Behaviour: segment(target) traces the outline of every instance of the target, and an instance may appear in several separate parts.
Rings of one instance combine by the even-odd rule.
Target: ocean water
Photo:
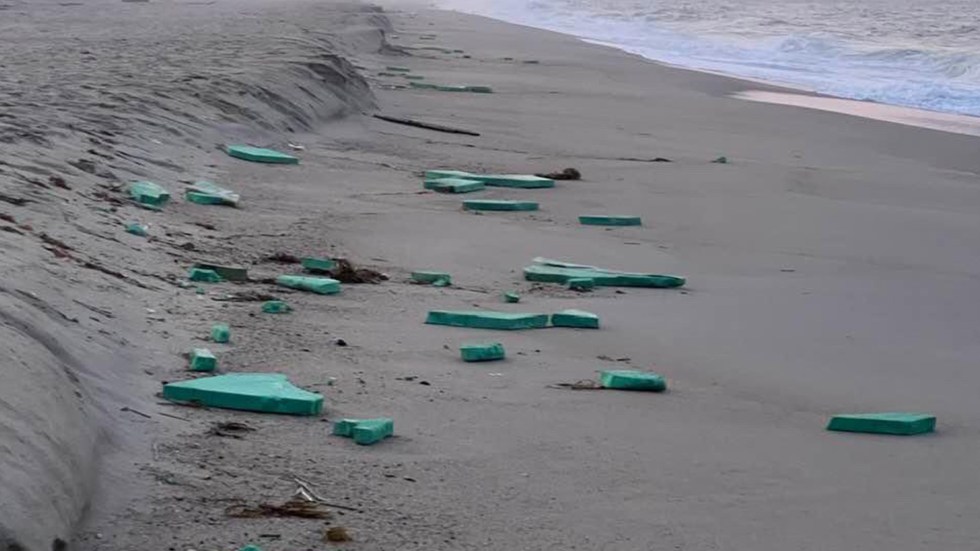
[[[511,22],[567,33],[673,65],[757,79],[841,97],[947,112],[980,116],[980,0],[509,0],[435,0],[439,7],[484,15]]]

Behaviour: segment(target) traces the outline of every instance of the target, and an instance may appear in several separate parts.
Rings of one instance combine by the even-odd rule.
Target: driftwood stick
[[[445,126],[433,123],[429,123],[407,118],[396,117],[378,114],[374,114],[373,117],[382,120],[393,123],[447,133],[474,136],[480,136],[479,133],[467,130]]]

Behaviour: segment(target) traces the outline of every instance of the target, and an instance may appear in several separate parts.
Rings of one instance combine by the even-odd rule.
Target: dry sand
[[[68,5],[15,3],[0,14],[5,53],[0,79],[3,194],[34,202],[0,209],[31,228],[3,235],[3,337],[10,353],[0,390],[0,535],[32,551],[70,538],[80,550],[233,550],[251,541],[268,550],[319,549],[326,525],[347,527],[359,549],[471,549],[908,550],[977,548],[977,418],[975,354],[980,311],[972,298],[979,273],[980,139],[801,108],[751,103],[728,97],[759,85],[669,68],[563,36],[451,13],[390,8],[389,47],[381,37],[388,20],[354,5],[297,1],[218,2],[208,4],[167,2]],[[276,370],[326,397],[322,420],[163,406],[154,396],[161,382],[186,378],[182,353],[201,342],[214,320],[232,324],[233,343],[214,347],[226,372]],[[391,275],[382,285],[348,285],[334,298],[292,293],[262,285],[209,285],[205,296],[175,285],[195,259],[244,263],[260,278],[292,268],[261,261],[276,252],[343,256]],[[481,196],[539,200],[537,213],[476,215],[459,210],[460,197],[423,193],[417,172],[430,167],[534,173],[570,166],[586,177],[548,190],[487,190]],[[538,255],[612,267],[683,274],[691,281],[686,291],[604,289],[585,296],[521,281],[520,269]],[[424,326],[427,309],[474,307],[519,311],[591,310],[603,317],[600,331],[553,330],[506,334]],[[119,183],[146,177],[179,192],[182,182],[204,177],[242,192],[242,209],[195,206],[178,198],[160,214],[117,203]],[[939,415],[939,433],[911,440],[823,432],[829,413],[867,410],[924,410]],[[341,509],[329,520],[229,519],[229,505],[286,501],[295,489],[300,476]],[[558,390],[551,385],[588,378],[610,365],[653,369],[668,376],[672,391],[662,395]],[[397,437],[369,449],[329,436],[328,418],[394,416]],[[299,166],[259,166],[227,158],[215,146],[233,140],[286,149],[289,142],[306,146]],[[492,85],[490,95],[385,88],[405,79],[375,76],[389,65],[407,66],[430,82]],[[275,293],[298,308],[289,316],[262,316],[257,304],[213,301],[219,294],[243,290]],[[456,359],[459,342],[499,338],[510,353],[505,363],[472,366]],[[373,109],[480,131],[478,138],[403,127],[356,115]],[[576,216],[591,211],[643,215],[644,228],[579,227]],[[457,286],[443,289],[406,284],[412,269],[449,270]],[[208,436],[212,422],[243,421],[258,429],[240,439]],[[121,223],[138,217],[152,226],[150,241],[122,233]],[[501,305],[500,292],[514,289],[525,296],[520,305]],[[471,56],[399,48],[432,44]],[[50,175],[63,175],[71,190],[48,185]],[[119,272],[125,279],[83,267],[97,265]],[[668,156],[673,163],[624,161]]]

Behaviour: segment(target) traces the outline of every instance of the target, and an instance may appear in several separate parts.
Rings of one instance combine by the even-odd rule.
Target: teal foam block
[[[240,195],[232,191],[207,181],[200,181],[186,188],[185,196],[188,201],[199,204],[212,205],[220,205],[236,207],[240,200]]]
[[[214,371],[217,367],[217,360],[213,353],[209,350],[204,348],[197,348],[192,350],[190,357],[190,364],[189,368],[191,371],[202,372],[209,372]]]
[[[460,348],[461,359],[466,362],[479,362],[501,360],[505,358],[505,350],[502,344],[497,342],[491,343],[469,343],[463,344]]]
[[[567,284],[570,279],[592,279],[597,286],[645,287],[656,288],[674,288],[683,286],[686,282],[685,278],[669,275],[629,273],[595,269],[577,268],[563,268],[555,266],[534,265],[524,268],[525,279],[529,281]]]
[[[603,388],[623,390],[627,390],[661,392],[667,389],[666,379],[661,375],[655,373],[630,370],[608,370],[600,372],[600,383]]]
[[[409,83],[412,88],[419,89],[436,89],[437,85],[429,83],[425,83],[414,81],[412,81]]]
[[[330,278],[287,275],[282,275],[276,278],[276,284],[284,287],[311,292],[323,295],[338,294],[341,290],[341,286],[339,281]]]
[[[219,324],[221,323],[212,325],[210,336],[211,334],[211,340],[216,343],[228,343],[230,340],[230,327],[226,324]]]
[[[197,263],[192,267],[199,269],[215,271],[221,278],[230,281],[248,281],[248,273],[247,268],[236,266],[221,265],[209,263]]]
[[[346,437],[352,437],[357,444],[364,445],[371,445],[393,435],[394,421],[390,418],[378,418],[376,419],[342,419],[334,423],[333,432],[334,435]]]
[[[411,72],[411,69],[405,67],[393,66],[388,66],[387,65],[386,70],[396,72],[406,73]]]
[[[283,301],[275,300],[264,302],[262,308],[263,313],[276,314],[284,314],[292,311],[292,307]]]
[[[229,145],[226,150],[227,154],[233,157],[254,162],[277,164],[298,164],[300,160],[295,157],[284,153],[269,149],[253,147],[244,145]]]
[[[222,281],[221,276],[216,271],[208,269],[198,268],[195,267],[191,269],[188,275],[190,281],[210,283],[217,283]]]
[[[934,431],[937,417],[931,415],[919,413],[891,412],[883,413],[841,414],[832,417],[826,430],[897,435],[913,435],[927,433]]]
[[[519,294],[515,292],[507,292],[503,294],[503,298],[506,303],[519,303],[521,298]]]
[[[592,291],[595,287],[595,280],[591,278],[569,278],[567,281],[567,285],[570,290],[579,291]]]
[[[451,275],[447,273],[434,271],[415,271],[410,275],[413,282],[425,284],[435,284],[440,281],[443,281],[447,284],[451,284]]]
[[[424,189],[428,189],[443,193],[467,193],[485,190],[485,186],[482,182],[474,180],[459,178],[439,178],[441,179],[426,180],[423,185]]]
[[[475,175],[471,178],[482,181],[486,186],[527,189],[550,188],[556,187],[554,180],[531,175],[511,174],[486,174],[484,175]]]
[[[425,181],[449,178],[470,179],[471,173],[462,171],[452,170],[427,170],[424,174]]]
[[[333,259],[325,258],[305,257],[301,259],[301,265],[308,271],[314,273],[326,273],[331,271],[336,268],[336,263]]]
[[[136,222],[126,224],[125,229],[126,232],[137,236],[146,237],[148,234],[148,227],[144,225]]]
[[[268,373],[239,373],[214,376],[166,384],[163,388],[163,398],[171,401],[197,403],[209,407],[261,412],[300,415],[317,415],[322,411],[323,399],[321,395],[300,389],[292,385],[285,375]]]
[[[608,226],[638,226],[642,225],[641,217],[637,216],[607,215],[580,215],[579,220],[580,224],[585,225]]]
[[[130,184],[129,192],[132,199],[141,205],[154,210],[160,210],[171,198],[170,193],[165,189],[157,184],[147,181],[138,181]]]
[[[551,315],[551,324],[555,327],[582,328],[595,329],[599,329],[599,317],[594,314],[580,310],[568,309]]]
[[[538,202],[526,201],[504,200],[496,200],[483,199],[479,200],[464,200],[463,205],[465,210],[488,211],[534,211],[538,210],[539,206]]]
[[[543,328],[547,327],[549,319],[548,314],[498,312],[488,311],[447,311],[435,310],[429,312],[426,320],[427,324],[486,329],[507,330],[517,330]]]

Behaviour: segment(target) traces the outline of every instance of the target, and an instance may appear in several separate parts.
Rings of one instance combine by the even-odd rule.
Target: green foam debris
[[[413,81],[425,80],[425,77],[420,75],[413,75],[403,74],[402,77],[408,80],[415,80]]]
[[[447,285],[451,283],[451,275],[445,272],[429,271],[415,271],[410,275],[413,282],[425,284],[435,284],[441,281],[445,282]]]
[[[480,200],[464,200],[463,205],[465,210],[490,211],[537,211],[540,205],[536,202],[531,201],[501,200],[478,199]]]
[[[394,77],[399,76],[401,75],[395,73],[389,72],[380,72],[376,75],[383,77]]]
[[[501,360],[505,358],[505,351],[503,345],[497,342],[491,343],[469,343],[463,344],[460,348],[461,359],[466,362],[479,362]]]
[[[568,309],[560,312],[556,313],[551,316],[551,324],[555,327],[582,328],[595,329],[599,329],[599,317],[591,313],[579,310]]]
[[[240,200],[240,195],[232,191],[207,181],[199,181],[187,188],[185,192],[185,196],[188,201],[199,204],[212,205],[220,205],[236,207]]]
[[[519,294],[515,292],[507,292],[503,294],[503,298],[506,303],[519,303],[521,298]]]
[[[592,279],[597,286],[647,287],[652,288],[674,288],[683,286],[687,281],[682,277],[667,275],[630,273],[590,268],[564,268],[555,266],[533,265],[524,269],[525,279],[529,281],[567,284],[570,279]]]
[[[223,281],[221,277],[215,270],[194,267],[191,269],[188,276],[190,280],[195,282],[216,283]]]
[[[592,291],[595,287],[595,280],[591,278],[584,278],[571,278],[567,280],[567,285],[570,290],[579,291]]]
[[[206,377],[197,379],[166,384],[163,389],[163,398],[171,401],[195,403],[210,407],[271,413],[301,415],[317,415],[322,411],[323,399],[321,395],[303,390],[293,386],[285,375],[270,373],[239,373]]]
[[[427,324],[472,328],[504,330],[517,330],[543,328],[547,327],[549,319],[548,314],[498,312],[488,311],[449,311],[435,310],[429,312],[426,320]]]
[[[487,86],[461,85],[435,85],[434,88],[439,91],[450,92],[465,92],[489,94],[493,92],[492,88]]]
[[[411,72],[410,68],[395,66],[388,66],[387,65],[386,70],[395,72],[399,72],[406,73]]]
[[[218,343],[228,343],[230,340],[230,327],[226,324],[219,324],[221,323],[212,325],[210,336],[213,342]]]
[[[412,88],[419,89],[436,89],[437,85],[429,83],[425,83],[414,81],[412,81],[409,83]]]
[[[277,164],[298,164],[300,160],[295,157],[284,153],[269,149],[242,145],[229,145],[226,150],[227,154],[233,157],[254,162]]]
[[[126,232],[137,236],[146,237],[148,234],[148,227],[144,225],[137,222],[134,222],[126,224],[125,229]]]
[[[642,225],[641,217],[637,216],[609,215],[580,215],[579,220],[580,224],[585,225],[610,226],[638,226]]]
[[[292,311],[292,308],[287,302],[276,300],[264,302],[262,308],[263,313],[276,314],[284,314]]]
[[[129,190],[132,199],[141,205],[154,210],[160,210],[170,199],[170,194],[167,190],[155,183],[147,181],[138,181],[131,184]]]
[[[341,289],[339,281],[330,278],[287,275],[282,275],[276,278],[276,284],[284,287],[311,292],[318,294],[326,295],[339,293]]]
[[[424,176],[426,181],[450,178],[469,179],[467,178],[473,174],[467,172],[454,170],[426,170]]]
[[[301,265],[308,271],[314,273],[327,273],[336,268],[336,263],[334,260],[327,258],[305,257],[301,259]]]
[[[375,419],[342,419],[336,422],[333,427],[333,434],[339,436],[348,437],[352,437],[357,444],[362,445],[371,445],[393,435],[394,421],[390,418],[379,418]]]
[[[443,193],[467,193],[484,190],[485,186],[481,181],[459,178],[438,178],[440,179],[426,180],[423,185],[424,189],[432,190]]]
[[[473,178],[482,181],[486,186],[528,189],[551,188],[555,187],[554,179],[545,178],[532,175],[512,174],[486,174],[484,175],[473,175]]]
[[[883,413],[841,414],[831,417],[826,430],[896,435],[913,435],[927,433],[934,431],[937,417],[928,414],[900,412],[885,412]]]
[[[600,372],[600,383],[603,388],[611,389],[643,391],[661,392],[665,390],[667,386],[665,378],[661,375],[655,373],[630,370],[609,370]]]
[[[211,351],[205,348],[194,348],[190,355],[190,370],[198,372],[209,372],[214,371],[217,367],[217,359]]]
[[[261,551],[263,550],[259,547],[254,545],[248,545],[238,550],[241,551]]]
[[[210,270],[215,272],[222,278],[229,281],[248,281],[248,273],[247,268],[242,267],[199,262],[194,264],[194,268],[205,270]]]

